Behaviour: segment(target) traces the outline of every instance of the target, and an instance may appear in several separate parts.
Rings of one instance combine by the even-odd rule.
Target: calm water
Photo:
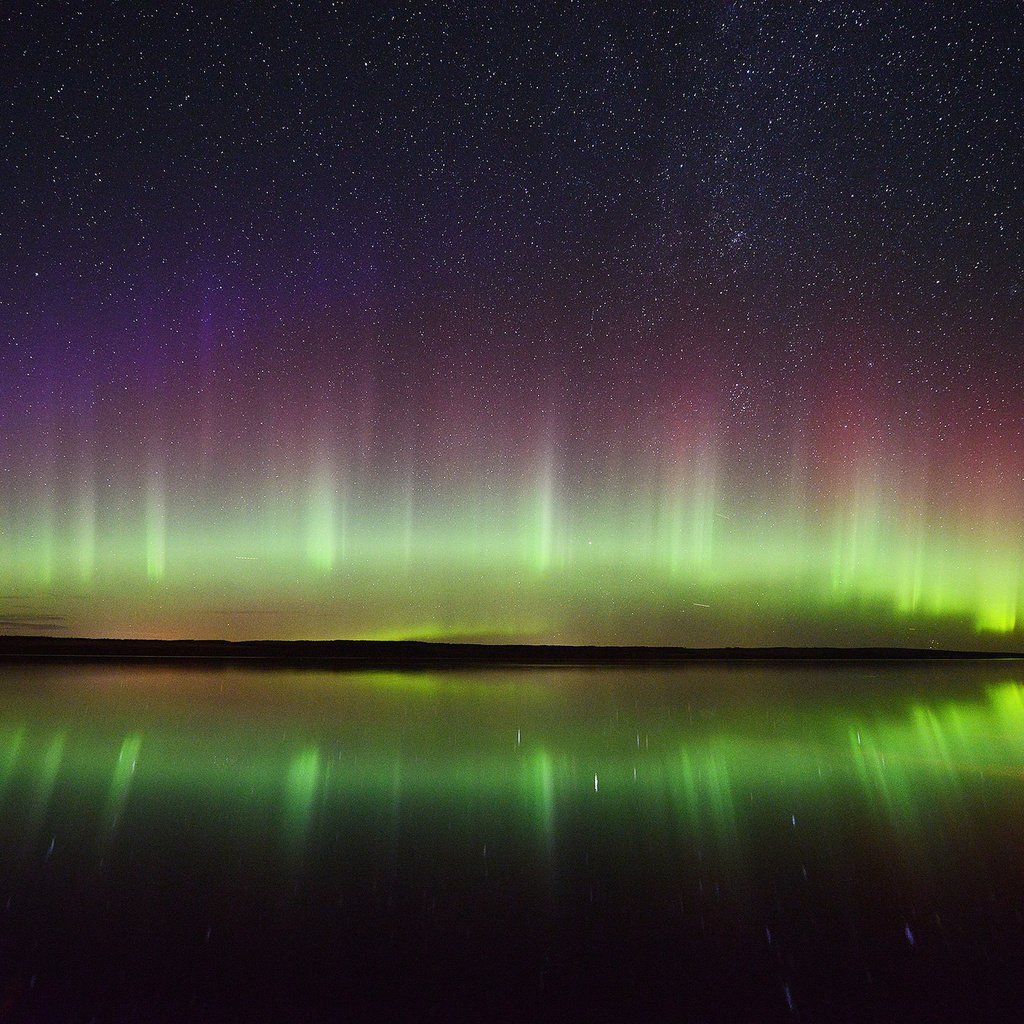
[[[4,668],[0,677],[0,1021],[385,1020],[959,1020],[1020,1019],[1015,1004],[1024,994],[1024,673],[1016,662],[976,667],[543,672],[425,675],[85,668]]]

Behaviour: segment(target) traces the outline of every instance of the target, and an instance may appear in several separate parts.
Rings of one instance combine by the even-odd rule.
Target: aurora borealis
[[[1024,380],[1020,110],[1024,107],[1022,15],[1014,7],[750,3],[657,4],[642,12],[481,5],[317,4],[260,9],[88,5],[4,14],[2,104],[15,129],[0,142],[0,630],[164,637],[396,637],[686,645],[864,644],[1020,650],[1024,608]]]

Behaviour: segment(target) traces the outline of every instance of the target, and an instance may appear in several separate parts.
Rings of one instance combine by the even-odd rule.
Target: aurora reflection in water
[[[267,1018],[332,1019],[342,1004],[361,1016],[441,1016],[454,1005],[498,1017],[608,1014],[671,1005],[709,1019],[875,1012],[880,1006],[951,1018],[970,1004],[993,1010],[1019,986],[1007,965],[1024,953],[1024,815],[1024,680],[1015,661],[976,666],[791,668],[445,674],[344,674],[119,668],[6,668],[0,710],[0,919],[6,990],[26,1019],[125,1016],[133,1007],[149,1019]]]

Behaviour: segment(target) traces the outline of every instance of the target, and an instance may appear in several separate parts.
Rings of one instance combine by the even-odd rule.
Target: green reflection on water
[[[542,858],[556,854],[561,831],[591,820],[600,828],[667,826],[720,850],[741,851],[767,818],[795,831],[808,812],[819,823],[853,813],[905,835],[921,834],[953,815],[966,824],[980,794],[1024,783],[1024,686],[1014,678],[950,680],[948,668],[932,688],[927,673],[909,677],[893,669],[880,683],[849,675],[825,688],[783,669],[732,673],[533,673],[467,676],[339,675],[241,672],[220,674],[65,669],[6,676],[0,707],[0,810],[4,829],[34,842],[56,803],[77,829],[95,832],[103,846],[143,820],[187,815],[208,830],[251,840],[277,832],[279,850],[302,853],[324,832],[356,814],[392,835],[433,821],[469,832],[472,821],[502,822],[510,832],[531,838]]]
[[[293,844],[300,845],[304,841],[309,827],[321,774],[319,748],[311,747],[297,753],[291,760],[287,770],[285,786],[285,827],[287,835]]]
[[[120,816],[127,801],[129,790],[137,767],[142,739],[137,733],[124,736],[115,765],[103,817],[102,830],[105,836],[116,829]]]

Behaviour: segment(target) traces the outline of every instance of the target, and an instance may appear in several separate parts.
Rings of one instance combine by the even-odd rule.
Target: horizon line
[[[196,664],[238,664],[348,669],[500,668],[669,666],[713,662],[831,662],[835,663],[1021,660],[1024,652],[889,646],[808,646],[700,647],[636,645],[485,643],[458,641],[347,639],[149,639],[0,634],[0,662],[186,662]]]

